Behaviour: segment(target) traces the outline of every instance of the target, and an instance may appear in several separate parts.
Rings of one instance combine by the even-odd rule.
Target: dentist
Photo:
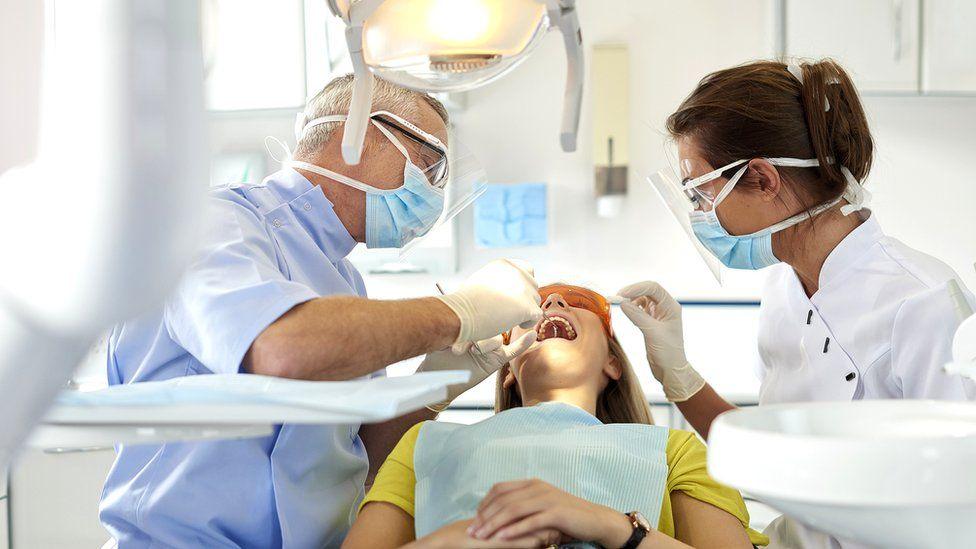
[[[456,293],[434,298],[382,301],[366,299],[363,278],[345,257],[359,241],[371,248],[400,247],[431,229],[442,212],[448,172],[445,108],[432,97],[375,80],[374,107],[361,164],[347,167],[340,158],[341,127],[351,99],[352,77],[341,77],[328,84],[308,105],[294,162],[261,182],[213,188],[208,199],[209,215],[198,253],[175,292],[162,307],[115,327],[109,341],[108,374],[111,385],[217,373],[249,373],[310,380],[344,380],[382,375],[384,366],[428,352],[421,370],[466,369],[473,373],[468,385],[450,388],[450,399],[478,382],[532,344],[527,338],[502,347],[498,335],[519,324],[534,324],[541,315],[537,286],[531,273],[505,261],[492,263],[472,275]],[[426,410],[382,424],[327,426],[280,425],[271,436],[256,439],[121,446],[102,493],[100,519],[121,547],[277,547],[300,548],[338,546],[347,531],[352,513],[373,473],[409,426],[434,415]],[[443,349],[495,337],[482,360]]]
[[[848,74],[834,62],[828,60],[800,65],[763,61],[722,70],[705,77],[668,120],[668,130],[678,144],[681,190],[692,203],[691,225],[699,241],[730,269],[770,269],[760,309],[758,345],[762,362],[760,405],[785,402],[915,398],[960,400],[976,398],[976,385],[962,377],[946,375],[941,368],[951,360],[951,340],[958,324],[947,284],[959,278],[947,265],[884,234],[876,215],[863,207],[866,193],[860,186],[870,171],[874,149],[863,108]],[[733,408],[691,367],[684,353],[680,306],[659,284],[645,281],[622,289],[623,311],[644,334],[648,359],[655,377],[692,426],[706,438],[714,417]],[[771,547],[855,547],[781,517],[770,526]]]

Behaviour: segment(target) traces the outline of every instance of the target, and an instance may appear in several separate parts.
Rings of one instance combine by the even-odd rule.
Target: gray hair
[[[407,89],[374,77],[372,104],[372,111],[386,110],[415,123],[422,103],[429,105],[447,125],[449,121],[448,112],[441,102],[428,94]],[[325,116],[339,114],[347,114],[351,103],[355,75],[347,74],[335,78],[331,81],[307,103],[304,112],[306,121]],[[341,121],[318,125],[310,129],[298,140],[295,158],[307,158],[315,155],[317,151],[326,145],[335,131],[342,125]]]

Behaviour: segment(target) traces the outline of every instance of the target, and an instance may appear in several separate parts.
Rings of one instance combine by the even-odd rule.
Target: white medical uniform
[[[942,371],[943,365],[951,360],[951,343],[958,321],[946,284],[953,278],[963,285],[954,271],[944,263],[884,234],[874,215],[865,210],[866,220],[834,248],[822,266],[818,291],[809,299],[793,269],[784,263],[772,267],[761,301],[758,350],[762,361],[760,404],[812,401],[846,401],[864,399],[976,399],[976,383]],[[843,542],[809,529],[784,517],[772,523],[766,533],[772,537],[771,548],[855,548],[858,544]]]

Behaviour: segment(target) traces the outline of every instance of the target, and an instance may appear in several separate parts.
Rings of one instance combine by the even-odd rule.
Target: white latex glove
[[[455,343],[455,351],[467,350],[469,343],[492,338],[518,325],[524,328],[533,328],[542,316],[541,301],[532,269],[509,260],[495,260],[473,273],[456,292],[439,297],[460,319],[459,335]]]
[[[471,373],[468,383],[453,385],[448,388],[447,400],[435,410],[439,411],[458,396],[485,379],[504,365],[528,350],[536,340],[537,332],[531,331],[507,345],[503,345],[503,336],[499,335],[479,342],[468,350],[459,354],[454,352],[450,348],[428,354],[417,371],[422,372],[450,370],[465,370]]]
[[[657,282],[648,281],[630,285],[619,291],[619,295],[626,299],[621,304],[621,309],[631,322],[643,333],[648,360],[654,377],[662,384],[666,397],[673,402],[682,402],[688,400],[704,386],[705,381],[690,364],[685,356],[680,304]]]

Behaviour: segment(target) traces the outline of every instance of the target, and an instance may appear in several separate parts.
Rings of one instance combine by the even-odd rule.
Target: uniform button
[[[856,374],[853,372],[851,372],[847,374],[845,378],[847,381],[851,381],[855,379],[856,378]]]
[[[279,228],[282,226],[282,222],[278,219],[274,219],[272,223],[275,228]]]
[[[311,210],[311,206],[309,203],[305,203],[303,207],[303,208],[305,211],[309,211]]]

